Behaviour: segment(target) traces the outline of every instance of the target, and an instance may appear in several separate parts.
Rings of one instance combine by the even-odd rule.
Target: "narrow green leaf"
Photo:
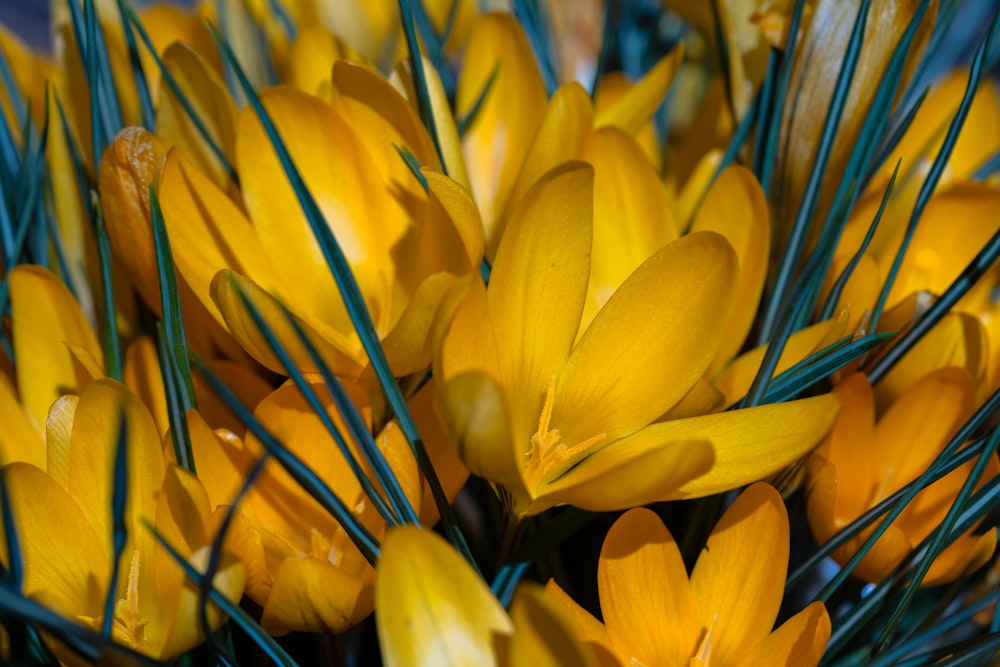
[[[191,471],[194,464],[193,448],[187,421],[181,384],[168,340],[168,336],[163,322],[157,322],[155,326],[158,358],[164,390],[171,438],[176,460],[181,467]]]
[[[407,43],[418,109],[421,119],[433,142],[441,165],[447,175],[446,163],[432,110],[424,69],[424,65],[420,52],[420,46],[416,36],[412,9],[409,0],[398,0],[400,15]]]
[[[464,135],[475,120],[481,110],[486,99],[493,86],[499,71],[501,65],[498,61],[492,69],[482,89],[465,115],[456,119],[457,132],[461,138]]]
[[[420,172],[421,166],[417,159],[407,147],[392,144],[394,148],[413,175],[421,185],[425,193],[429,192],[429,186],[426,177]]]
[[[113,482],[112,495],[112,569],[106,596],[101,631],[102,636],[110,639],[114,617],[114,610],[118,595],[118,581],[120,569],[120,563],[128,535],[125,516],[128,483],[127,452],[127,429],[125,413],[122,408],[118,421],[118,431],[112,475]]]
[[[102,333],[106,372],[107,376],[121,382],[123,366],[120,342],[117,325],[117,312],[114,299],[111,248],[104,222],[98,192],[91,190],[92,209],[95,213],[95,222],[97,246],[100,264],[102,294],[103,298],[102,319],[103,329]]]
[[[143,126],[151,132],[156,133],[155,116],[149,86],[141,62],[129,14],[126,10],[124,0],[118,0],[119,15],[121,24],[126,41],[133,81],[140,103]]]

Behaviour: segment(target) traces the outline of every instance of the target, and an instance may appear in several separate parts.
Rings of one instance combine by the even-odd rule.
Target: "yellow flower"
[[[68,618],[96,631],[101,630],[109,585],[114,587],[113,640],[155,658],[170,659],[204,640],[198,614],[199,591],[157,541],[143,521],[149,521],[196,569],[205,569],[213,528],[205,490],[194,476],[175,466],[164,464],[160,438],[150,415],[137,398],[123,386],[111,380],[95,380],[78,396],[65,396],[54,404],[47,426],[47,458],[41,465],[19,462],[5,466],[3,473],[17,527],[24,568],[23,591]],[[121,415],[125,418],[128,481],[125,515],[127,536],[117,581],[109,581],[112,567],[112,477]],[[230,557],[225,559],[213,582],[230,600],[238,601],[244,587],[245,567]],[[220,611],[209,605],[209,623],[215,628],[224,620]],[[9,562],[5,544],[2,559]]]
[[[261,625],[269,633],[343,631],[370,615],[374,605],[373,590],[375,572],[341,526],[273,459],[239,506],[231,535],[232,547],[251,569],[246,593],[263,608]],[[263,399],[254,416],[295,455],[304,460],[377,540],[382,538],[387,527],[321,421],[294,384],[289,382]],[[250,466],[263,452],[263,447],[254,435],[243,441],[233,433],[221,430],[213,433],[203,422],[190,426],[197,469],[206,471],[206,484],[212,508],[227,506],[243,483]],[[425,524],[431,525],[438,519],[435,505],[398,426],[393,421],[379,432],[375,439],[409,501]],[[430,404],[434,385],[429,385],[411,401],[411,407],[446,495],[453,500],[469,475],[445,443]],[[363,462],[360,447],[350,436],[323,383],[311,385],[357,459]],[[370,427],[372,412],[367,398],[359,386],[348,383],[346,387]],[[362,464],[367,475],[373,479],[369,466]]]
[[[803,455],[823,436],[837,411],[837,399],[827,396],[717,415],[658,421],[672,410],[691,415],[683,406],[686,395],[698,384],[718,350],[736,291],[737,259],[725,238],[710,231],[692,233],[658,250],[623,283],[581,334],[581,320],[590,270],[592,174],[590,167],[572,162],[546,174],[518,204],[499,246],[488,289],[473,279],[450,305],[454,315],[443,323],[434,374],[442,384],[438,401],[444,420],[468,468],[502,487],[501,495],[513,515],[534,514],[562,502],[593,510],[619,509],[655,501],[708,495],[763,478]]]
[[[843,400],[843,408],[828,438],[807,461],[807,507],[811,528],[818,542],[823,543],[849,523],[924,472],[973,410],[974,383],[966,370],[952,367],[936,370],[914,384],[876,422],[875,397],[866,376],[858,373],[847,378],[834,390]],[[880,582],[941,522],[972,469],[971,461],[924,489],[911,502],[854,570],[854,575],[871,582]],[[948,582],[983,565],[993,553],[996,543],[996,528],[980,536],[967,532],[939,555],[922,584],[936,585]],[[833,555],[838,562],[845,563],[874,531],[873,526],[851,540]],[[979,485],[986,483],[1000,471],[994,455]]]
[[[710,536],[689,578],[676,543],[658,517],[647,509],[632,509],[613,525],[604,542],[598,568],[598,584],[603,624],[577,605],[552,579],[546,592],[566,609],[580,634],[603,659],[603,664],[720,666],[741,665],[786,665],[790,667],[806,667],[818,664],[832,629],[824,604],[815,601],[772,632],[781,605],[789,552],[789,528],[787,514],[779,493],[766,484],[755,484],[745,491],[724,514]]]
[[[477,665],[552,667],[567,665],[590,667],[596,664],[588,647],[577,637],[570,619],[537,584],[522,583],[515,591],[508,615],[478,574],[441,538],[429,531],[407,526],[391,531],[386,538],[376,573],[377,625],[383,660],[388,667],[454,666]]]

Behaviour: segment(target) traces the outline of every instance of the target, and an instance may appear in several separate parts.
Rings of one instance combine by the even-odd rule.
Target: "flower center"
[[[527,454],[526,477],[529,487],[536,489],[543,484],[553,482],[582,459],[599,443],[606,438],[606,433],[599,434],[572,446],[562,443],[559,430],[550,428],[555,388],[554,375],[548,386],[544,403],[536,433],[531,436],[531,447]]]
[[[140,650],[144,647],[146,641],[145,634],[145,628],[149,621],[143,617],[140,611],[138,602],[138,580],[140,573],[139,550],[134,550],[131,559],[126,597],[117,601],[114,608],[113,634],[116,640]]]
[[[712,639],[715,627],[719,618],[719,614],[714,614],[711,626],[707,630],[699,646],[695,656],[690,659],[689,667],[709,667],[712,648]]]

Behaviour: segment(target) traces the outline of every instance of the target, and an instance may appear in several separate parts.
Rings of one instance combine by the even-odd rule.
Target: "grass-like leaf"
[[[122,408],[119,418],[118,431],[112,475],[113,482],[112,493],[112,569],[105,601],[103,620],[101,630],[101,635],[110,639],[114,618],[114,610],[117,599],[117,592],[120,563],[128,535],[125,517],[128,481],[127,442],[127,427],[125,413]]]
[[[498,61],[492,69],[482,89],[465,115],[456,119],[456,126],[458,134],[461,138],[467,132],[477,117],[493,86],[502,63]]]
[[[100,264],[101,290],[103,299],[102,318],[102,339],[105,361],[105,371],[108,377],[121,382],[123,368],[121,348],[117,325],[117,314],[115,304],[112,271],[112,262],[110,242],[104,222],[98,192],[91,190],[92,209],[95,215],[95,226],[98,255]]]
[[[126,42],[134,86],[139,99],[144,127],[151,132],[156,133],[155,117],[149,86],[143,69],[134,34],[130,17],[124,0],[118,0],[118,6],[120,20]]]
[[[424,64],[422,59],[414,25],[413,11],[409,0],[398,0],[399,10],[404,33],[407,44],[418,110],[422,121],[434,144],[442,169],[446,169],[446,163],[433,114],[424,69]]]

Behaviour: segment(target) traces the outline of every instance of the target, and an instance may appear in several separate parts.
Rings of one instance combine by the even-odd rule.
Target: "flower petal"
[[[292,631],[321,632],[342,632],[361,621],[373,610],[374,598],[371,582],[350,575],[328,561],[307,556],[285,559],[279,568],[262,614],[261,624],[265,631],[274,635],[282,635]]]
[[[41,431],[52,402],[62,395],[70,393],[80,393],[90,378],[78,366],[67,344],[80,346],[103,366],[103,351],[91,327],[65,284],[49,271],[39,266],[23,264],[10,270],[9,284],[18,391],[22,403]]]
[[[0,421],[3,425],[3,434],[0,438],[0,466],[19,461],[31,464],[43,470],[47,469],[47,446],[38,424],[34,423],[22,406],[10,381],[5,374],[0,373]]]
[[[791,464],[811,450],[829,430],[838,412],[840,401],[832,394],[789,402],[653,424],[614,445],[631,448],[647,448],[662,447],[664,442],[704,440],[710,443],[716,455],[711,471],[664,495],[663,500],[701,497],[733,489],[764,478]]]
[[[695,597],[676,542],[657,516],[647,509],[633,509],[619,518],[608,533],[601,551],[598,569],[598,583],[602,612],[612,646],[623,665],[630,660],[643,664],[684,665],[695,652],[700,634]]]
[[[683,60],[684,51],[683,44],[679,44],[665,56],[634,86],[624,95],[607,108],[598,111],[594,120],[595,127],[614,126],[621,128],[627,133],[634,134],[651,118],[663,100]]]
[[[496,634],[509,634],[514,630],[511,621],[487,586],[463,559],[441,538],[429,531],[405,525],[392,531],[385,538],[376,573],[376,621],[382,655],[387,667],[419,667],[425,665],[457,666],[494,664],[493,643]]]
[[[166,396],[156,345],[150,337],[142,336],[131,343],[126,351],[123,373],[123,382],[149,409],[157,426],[159,435],[162,439],[168,431],[170,423],[167,409]]]
[[[465,119],[484,91],[491,76],[495,76],[473,120],[462,136],[462,144],[471,182],[471,190],[482,212],[487,247],[497,247],[496,225],[509,200],[511,192],[544,111],[547,95],[530,46],[519,24],[513,16],[495,13],[479,16],[472,26],[458,83],[455,106],[458,118]],[[510,100],[517,100],[518,113],[510,113]]]
[[[666,412],[694,386],[714,356],[733,302],[737,273],[736,258],[726,239],[711,231],[688,235],[660,249],[637,269],[610,299],[581,338],[559,377],[555,395],[552,420],[567,443],[576,444],[603,433],[610,442],[636,431]]]
[[[830,618],[822,602],[814,602],[784,623],[753,649],[737,664],[743,667],[765,664],[790,667],[815,667],[821,660],[831,633]]]
[[[567,614],[576,631],[577,635],[588,645],[596,658],[598,663],[604,667],[619,667],[620,664],[615,656],[604,624],[593,616],[574,601],[557,583],[554,579],[550,579],[545,586],[545,594]]]
[[[595,667],[596,662],[589,648],[580,640],[567,614],[549,597],[541,586],[532,582],[525,582],[518,585],[509,609],[510,616],[514,627],[514,633],[509,637],[497,637],[499,659],[503,665],[530,665],[540,667],[558,667],[569,665],[584,667]]]
[[[547,388],[568,358],[579,327],[586,289],[591,248],[593,170],[583,163],[569,163],[547,173],[515,207],[497,253],[487,294],[500,354],[500,380],[509,389],[510,413],[514,426],[511,434],[528,445],[528,438],[535,429]]]
[[[691,584],[698,607],[702,627],[712,629],[713,634],[711,661],[726,664],[736,661],[770,634],[781,604],[788,563],[790,538],[787,512],[780,495],[772,486],[761,483],[748,487],[725,513],[714,529],[692,572]]]
[[[736,252],[739,263],[739,283],[734,309],[718,352],[708,372],[708,376],[714,376],[739,352],[754,320],[766,277],[770,250],[770,215],[764,193],[752,172],[743,167],[733,165],[724,170],[709,188],[691,226],[691,231],[708,230],[720,233],[728,240]]]

